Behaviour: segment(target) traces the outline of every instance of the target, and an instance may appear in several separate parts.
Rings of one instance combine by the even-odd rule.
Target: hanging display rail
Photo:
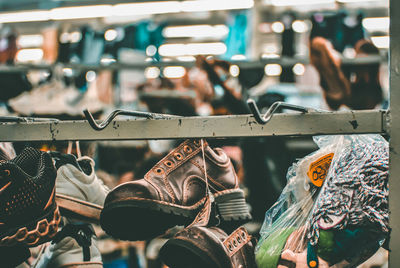
[[[209,138],[272,136],[298,136],[328,134],[347,134],[378,133],[385,134],[388,130],[386,111],[366,111],[318,112],[310,112],[305,114],[293,113],[275,114],[267,124],[259,124],[253,115],[208,116],[204,117],[179,117],[144,119],[121,119],[113,121],[101,131],[94,130],[86,120],[72,121],[59,121],[55,120],[44,122],[8,122],[0,123],[0,141],[50,141],[73,140],[131,140],[154,139],[171,139],[200,137]]]
[[[107,69],[111,70],[134,69],[142,69],[154,66],[158,67],[173,66],[193,67],[196,62],[172,61],[153,62],[138,63],[132,63],[128,64],[115,62],[116,63],[100,64],[91,65],[83,64],[27,64],[5,65],[0,65],[0,72],[18,72],[32,70],[34,69],[51,70],[57,67],[74,69],[75,70],[100,70]],[[231,61],[232,64],[236,64],[241,68],[262,68],[267,64],[279,64],[283,66],[292,66],[298,63],[308,64],[310,59],[302,57],[296,58],[283,57],[281,58],[269,58],[250,61],[246,60],[240,61]],[[359,65],[375,63],[387,62],[387,57],[383,56],[365,56],[367,57],[353,58],[342,58],[342,65]]]

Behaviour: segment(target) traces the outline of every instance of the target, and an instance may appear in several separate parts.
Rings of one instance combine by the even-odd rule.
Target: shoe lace
[[[90,247],[92,244],[92,237],[95,236],[95,233],[92,226],[90,224],[86,224],[82,223],[83,224],[67,224],[57,233],[53,239],[52,243],[58,243],[63,239],[67,237],[71,237],[76,240],[79,246],[82,247],[83,255],[83,261],[85,262],[90,261],[91,257],[90,251]]]
[[[207,172],[206,166],[205,155],[204,145],[204,141],[205,140],[201,139],[201,144],[202,154],[203,164],[205,180],[206,185],[205,194],[206,197],[210,197],[211,196],[211,192],[209,188]]]

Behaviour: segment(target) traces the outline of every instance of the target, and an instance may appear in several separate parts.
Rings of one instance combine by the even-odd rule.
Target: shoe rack
[[[111,122],[105,129],[98,131],[92,128],[86,120],[72,121],[43,120],[39,122],[30,119],[18,120],[22,122],[8,122],[17,120],[10,119],[6,122],[0,123],[0,141],[48,141],[71,140],[133,140],[193,138],[197,137],[212,138],[241,137],[268,136],[305,136],[327,134],[354,134],[377,133],[390,136],[390,225],[392,229],[390,245],[389,268],[400,267],[400,193],[400,130],[400,93],[398,89],[400,82],[400,0],[390,0],[390,51],[389,55],[390,73],[390,106],[388,110],[349,111],[333,112],[312,111],[305,113],[295,112],[291,113],[275,114],[267,124],[259,124],[253,115],[210,116],[204,117],[175,117],[144,119],[118,119]],[[240,67],[245,67],[263,66],[267,63],[293,64],[293,60],[306,63],[306,59],[283,59],[271,59],[252,62],[237,62]],[[69,67],[87,69],[101,69],[142,68],[155,65],[152,63],[128,65],[115,64],[104,66],[92,66],[76,65]],[[1,67],[0,71],[9,71],[13,68],[36,68],[43,69],[52,68],[52,66],[46,65],[39,66],[21,65],[13,67]],[[355,60],[349,60],[348,64],[360,64],[381,59],[364,58]],[[164,63],[157,63],[158,67]],[[190,66],[194,63],[185,63]],[[171,61],[166,64],[171,65]]]

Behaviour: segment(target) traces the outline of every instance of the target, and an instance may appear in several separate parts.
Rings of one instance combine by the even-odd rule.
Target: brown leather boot
[[[132,240],[142,240],[151,238],[163,233],[169,228],[178,225],[187,225],[193,221],[205,202],[207,192],[206,187],[204,165],[200,140],[186,140],[155,165],[142,179],[122,184],[112,190],[107,196],[101,216],[101,226],[109,234],[119,239]],[[243,192],[238,185],[238,180],[231,162],[223,150],[218,148],[211,149],[204,140],[204,150],[208,182],[209,188],[215,200],[216,210],[222,224],[226,222],[232,222],[240,224],[251,219],[248,207],[245,201]]]
[[[239,268],[256,268],[254,250],[255,243],[252,241],[251,237],[243,227],[238,228],[229,236],[222,230],[216,227],[207,227],[193,226],[180,231],[161,248],[160,253],[161,258],[168,267],[175,268]]]

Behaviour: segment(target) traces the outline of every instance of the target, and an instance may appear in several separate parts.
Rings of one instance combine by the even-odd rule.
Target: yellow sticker
[[[318,187],[321,187],[326,177],[334,155],[334,153],[330,153],[321,157],[315,161],[311,163],[308,171],[307,174],[313,184]]]

